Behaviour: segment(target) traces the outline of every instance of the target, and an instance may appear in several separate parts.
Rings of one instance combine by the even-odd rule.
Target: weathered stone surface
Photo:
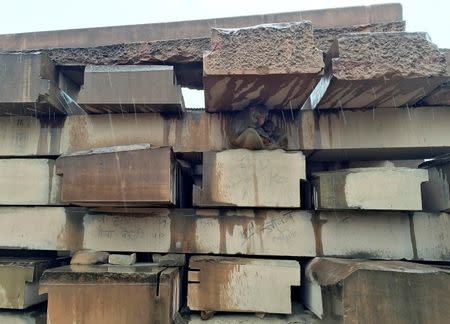
[[[325,77],[331,79],[330,84],[318,104],[318,108],[363,108],[411,106],[426,96],[438,86],[445,82],[446,62],[445,56],[439,51],[436,45],[432,44],[424,33],[369,33],[341,35],[337,40],[332,51],[331,69],[330,74]]]
[[[109,253],[107,252],[93,250],[85,249],[87,250],[82,250],[78,251],[72,256],[70,264],[73,265],[89,265],[101,263],[107,263],[108,261]]]
[[[208,32],[208,37],[198,38],[191,38],[133,43],[125,43],[83,48],[53,48],[42,51],[56,64],[62,66],[113,65],[157,64],[161,63],[174,65],[178,83],[182,86],[199,89],[203,89],[203,69],[202,64],[204,51],[212,49]],[[313,32],[317,48],[323,51],[328,52],[336,36],[344,33],[357,32],[375,32],[404,31],[405,27],[404,22],[394,22],[374,23],[344,27],[314,28]]]
[[[57,266],[67,264],[68,259],[64,258],[55,259],[49,258],[32,258],[10,257],[0,257],[0,308],[5,309],[24,309],[28,307],[39,303],[46,300],[46,296],[39,296],[38,292],[39,278],[46,269]],[[3,323],[10,323],[3,320],[0,313],[0,320]]]
[[[173,66],[143,65],[126,65],[124,66],[87,66],[84,72],[84,83],[75,99],[81,108],[88,113],[125,113],[148,112],[179,112],[183,110],[184,104],[181,89],[176,83]]]
[[[134,209],[134,214],[78,212],[72,208],[54,207],[50,208],[2,207],[0,211],[0,247],[5,248],[23,248],[35,250],[68,250],[93,249],[98,251],[209,254],[236,254],[278,256],[328,256],[437,261],[450,261],[450,215],[446,213],[421,213],[366,211],[321,211],[246,209],[242,210],[178,209]]]
[[[147,42],[151,41],[209,37],[211,27],[231,28],[249,26],[266,23],[274,23],[304,20],[310,20],[317,27],[344,27],[344,26],[402,21],[402,8],[400,4],[387,4],[341,8],[337,8],[259,15],[176,22],[93,28],[65,30],[45,32],[38,32],[4,35],[0,35],[0,49],[18,51],[25,50],[51,48],[77,48],[126,43]]]
[[[0,71],[0,82],[2,85],[0,88],[0,115],[35,115],[39,113],[50,114],[50,113],[71,114],[76,106],[70,97],[58,88],[58,73],[55,67],[48,57],[42,54],[36,53],[21,54],[0,54],[0,64],[3,68]]]
[[[202,187],[194,186],[193,195],[193,206],[228,206],[251,207],[276,207],[281,208],[300,207],[300,180],[306,180],[306,169],[305,158],[301,152],[285,152],[281,150],[267,151],[254,151],[241,149],[218,152],[204,152],[203,157],[203,170]]]
[[[44,51],[52,61],[59,65],[121,65],[144,64],[164,62],[170,64],[197,63],[203,61],[203,52],[211,49],[210,37],[208,32],[208,37],[165,40],[158,40],[150,42],[131,43],[129,42],[118,44],[84,48],[57,48],[45,50]],[[375,23],[342,27],[316,28],[315,25],[313,31],[316,47],[325,52],[328,52],[336,36],[346,33],[367,32],[384,32],[405,31],[405,23],[400,21],[394,22]]]
[[[292,313],[291,304],[291,286],[300,286],[300,266],[298,262],[293,260],[252,259],[246,258],[209,256],[192,256],[189,261],[187,305],[191,310],[237,312],[255,312],[288,314]]]
[[[397,323],[401,322],[446,323],[450,313],[449,302],[447,297],[450,292],[450,271],[427,265],[398,261],[349,260],[330,258],[315,258],[307,265],[304,292],[304,303],[325,322],[342,323],[358,323],[362,322],[373,323]]]
[[[433,106],[450,106],[450,49],[439,49],[445,55],[447,62],[447,67],[446,74],[447,78],[446,82],[441,85],[428,96],[423,99],[423,104]]]
[[[56,162],[56,173],[62,177],[61,184],[61,200],[65,202],[83,206],[168,206],[177,205],[179,199],[178,186],[179,176],[176,160],[170,147],[152,147],[148,144],[119,146],[95,149],[68,154],[60,156]]]
[[[274,113],[273,120],[286,136],[287,140],[286,150],[301,150],[313,161],[411,159],[432,158],[438,155],[450,152],[450,131],[448,124],[450,117],[450,109],[443,107],[420,107],[414,108],[385,108],[381,110],[323,110],[316,111],[308,110],[298,112],[292,115],[288,113]],[[0,117],[0,126],[2,133],[0,140],[0,156],[46,156],[110,146],[150,143],[154,146],[172,145],[174,152],[195,152],[220,151],[232,148],[228,132],[235,113],[226,113],[210,114],[203,111],[186,111],[181,117],[173,116],[167,118],[155,113],[141,113],[138,118],[133,114],[125,114],[74,116],[53,119],[15,116]]]
[[[439,157],[435,159],[424,163],[418,166],[428,171],[429,181],[422,185],[422,191],[423,209],[426,211],[450,211],[450,155],[447,155]]]
[[[206,111],[211,112],[246,109],[249,104],[257,102],[264,104],[269,108],[294,109],[301,106],[319,79],[324,65],[321,52],[315,46],[311,23],[306,22],[298,23],[269,24],[237,29],[213,29],[211,39],[211,50],[205,53],[203,67]]]
[[[108,263],[110,264],[127,266],[132,265],[135,263],[136,263],[136,253],[131,253],[133,254],[110,254],[108,259]]]
[[[60,199],[60,180],[55,173],[55,161],[47,159],[0,159],[0,205],[59,205],[63,204]]]
[[[394,22],[377,23],[357,25],[352,25],[340,27],[318,28],[313,24],[314,29],[313,31],[316,47],[323,51],[325,53],[329,52],[336,38],[339,38],[342,34],[357,33],[389,32],[405,32],[405,21],[392,21]]]
[[[382,210],[422,210],[421,186],[423,182],[428,181],[428,173],[424,170],[408,168],[388,166],[389,167],[373,167],[344,169],[342,170],[313,173],[314,199],[314,204],[316,209],[359,209]]]
[[[63,324],[76,322],[105,324],[110,323],[170,323],[173,316],[180,306],[180,275],[177,268],[166,268],[148,264],[142,263],[131,266],[97,265],[93,266],[70,266],[57,268],[44,272],[40,282],[39,293],[48,293],[48,322],[53,323],[59,323]]]

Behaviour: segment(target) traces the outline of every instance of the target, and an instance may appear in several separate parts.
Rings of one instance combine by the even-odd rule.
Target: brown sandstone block
[[[57,159],[57,174],[62,176],[61,185],[61,200],[79,205],[94,206],[123,206],[176,205],[178,201],[177,184],[179,177],[176,160],[170,147],[152,148],[147,144],[97,149],[64,155]]]
[[[393,32],[395,33],[357,33],[342,35],[337,39],[331,52],[332,57],[329,75],[330,83],[318,105],[319,108],[366,108],[411,106],[429,94],[446,80],[445,76],[447,64],[445,57],[433,43],[429,40],[427,34],[421,33]]]
[[[331,258],[314,258],[306,267],[306,273],[304,285],[304,304],[326,323],[414,323],[447,323],[450,315],[449,299],[450,287],[450,271],[429,265],[398,261],[351,260]]]
[[[128,323],[132,324],[145,323],[171,323],[173,315],[179,310],[180,290],[180,276],[177,268],[171,268],[161,267],[150,264],[141,263],[130,266],[104,265],[78,266],[69,266],[57,268],[45,272],[41,278],[39,292],[48,294],[48,322],[53,323],[78,323],[93,324],[102,323],[115,324]]]
[[[206,111],[211,112],[245,109],[249,104],[257,102],[264,104],[270,109],[276,108],[283,109],[295,109],[301,106],[319,79],[323,66],[322,52],[316,48],[313,35],[312,24],[308,22],[292,23],[269,24],[237,29],[213,29],[211,39],[211,50],[204,55],[204,82]]]

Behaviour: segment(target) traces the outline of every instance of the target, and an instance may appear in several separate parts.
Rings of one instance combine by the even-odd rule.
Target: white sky
[[[421,31],[428,32],[432,40],[441,48],[450,48],[450,0],[404,0],[400,1],[358,0],[254,0],[124,0],[119,1],[111,0],[74,0],[70,1],[52,0],[1,0],[0,34],[79,28],[150,23],[212,18],[269,13],[340,7],[381,3],[400,2],[403,7],[403,16],[406,21],[407,31]],[[202,94],[197,95],[198,99],[193,98],[194,94],[189,94],[197,106]]]

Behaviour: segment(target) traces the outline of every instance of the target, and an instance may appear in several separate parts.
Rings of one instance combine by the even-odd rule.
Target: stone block
[[[165,206],[176,205],[178,201],[177,182],[179,178],[177,163],[170,147],[153,148],[147,144],[113,147],[89,150],[89,151],[76,152],[59,157],[56,162],[57,174],[62,176],[61,185],[61,200],[68,203],[85,206],[138,206],[161,205]]]
[[[19,53],[15,54],[0,54],[0,64],[3,68],[0,71],[0,82],[2,85],[0,88],[0,115],[27,115],[48,114],[71,114],[76,112],[77,106],[69,96],[58,88],[58,73],[54,65],[46,55],[37,53]]]
[[[168,254],[164,255],[160,254],[152,254],[152,260],[157,263],[161,266],[176,266],[181,267],[185,265],[186,263],[186,258],[185,254]]]
[[[338,38],[333,46],[330,72],[324,77],[329,83],[321,97],[318,104],[318,108],[368,108],[412,106],[447,80],[445,75],[447,65],[445,55],[429,40],[427,35],[422,33],[390,32],[388,33],[358,33],[342,35]]]
[[[87,324],[102,323],[116,324],[123,323],[171,323],[174,313],[178,311],[180,299],[180,275],[177,268],[170,268],[160,267],[150,264],[141,263],[130,266],[104,265],[78,266],[70,266],[53,269],[44,273],[41,279],[39,293],[48,293],[48,307],[47,314],[49,322],[62,324],[78,322]]]
[[[111,264],[128,266],[133,264],[136,263],[136,253],[131,253],[133,254],[110,254],[109,256],[108,263]]]
[[[351,260],[330,258],[315,258],[307,265],[304,287],[304,304],[325,322],[342,323],[410,323],[414,322],[427,323],[446,323],[450,315],[449,301],[448,296],[450,292],[449,270],[421,264],[398,261]]]
[[[194,186],[193,197],[193,205],[202,207],[211,206],[267,207],[300,207],[300,180],[306,179],[305,160],[302,152],[285,152],[281,150],[265,151],[254,151],[243,149],[238,149],[219,152],[204,152],[203,157],[203,168],[202,187]]]
[[[361,209],[384,210],[422,210],[421,187],[422,183],[428,181],[428,173],[424,170],[400,167],[369,167],[367,168],[356,168],[331,171],[318,172],[313,174],[313,196],[314,204],[316,209]]]
[[[82,250],[78,251],[72,256],[70,264],[73,265],[89,265],[101,263],[107,263],[108,261],[109,253],[107,252],[91,250]]]
[[[300,107],[309,95],[318,81],[324,65],[322,57],[322,52],[315,47],[312,26],[310,22],[269,24],[237,29],[213,29],[211,37],[211,51],[205,53],[203,60],[205,100],[206,111],[211,112],[247,109],[248,106],[257,102],[265,105],[270,109],[295,109]]]
[[[300,266],[297,261],[287,260],[254,259],[230,257],[206,256],[192,256],[189,261],[188,284],[188,306],[191,310],[237,312],[255,312],[291,314],[291,286],[300,286]]]
[[[76,99],[77,103],[88,113],[125,113],[148,112],[179,112],[183,110],[184,104],[180,86],[176,85],[176,79],[173,66],[143,65],[117,65],[115,66],[86,66],[84,73],[84,83]]]

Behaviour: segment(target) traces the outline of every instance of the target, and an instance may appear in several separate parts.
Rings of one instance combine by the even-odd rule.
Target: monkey
[[[270,142],[270,137],[262,127],[266,121],[268,116],[268,109],[263,105],[253,105],[248,108],[237,113],[233,116],[231,124],[230,135],[231,140],[230,141],[233,146],[253,150],[264,149]]]

